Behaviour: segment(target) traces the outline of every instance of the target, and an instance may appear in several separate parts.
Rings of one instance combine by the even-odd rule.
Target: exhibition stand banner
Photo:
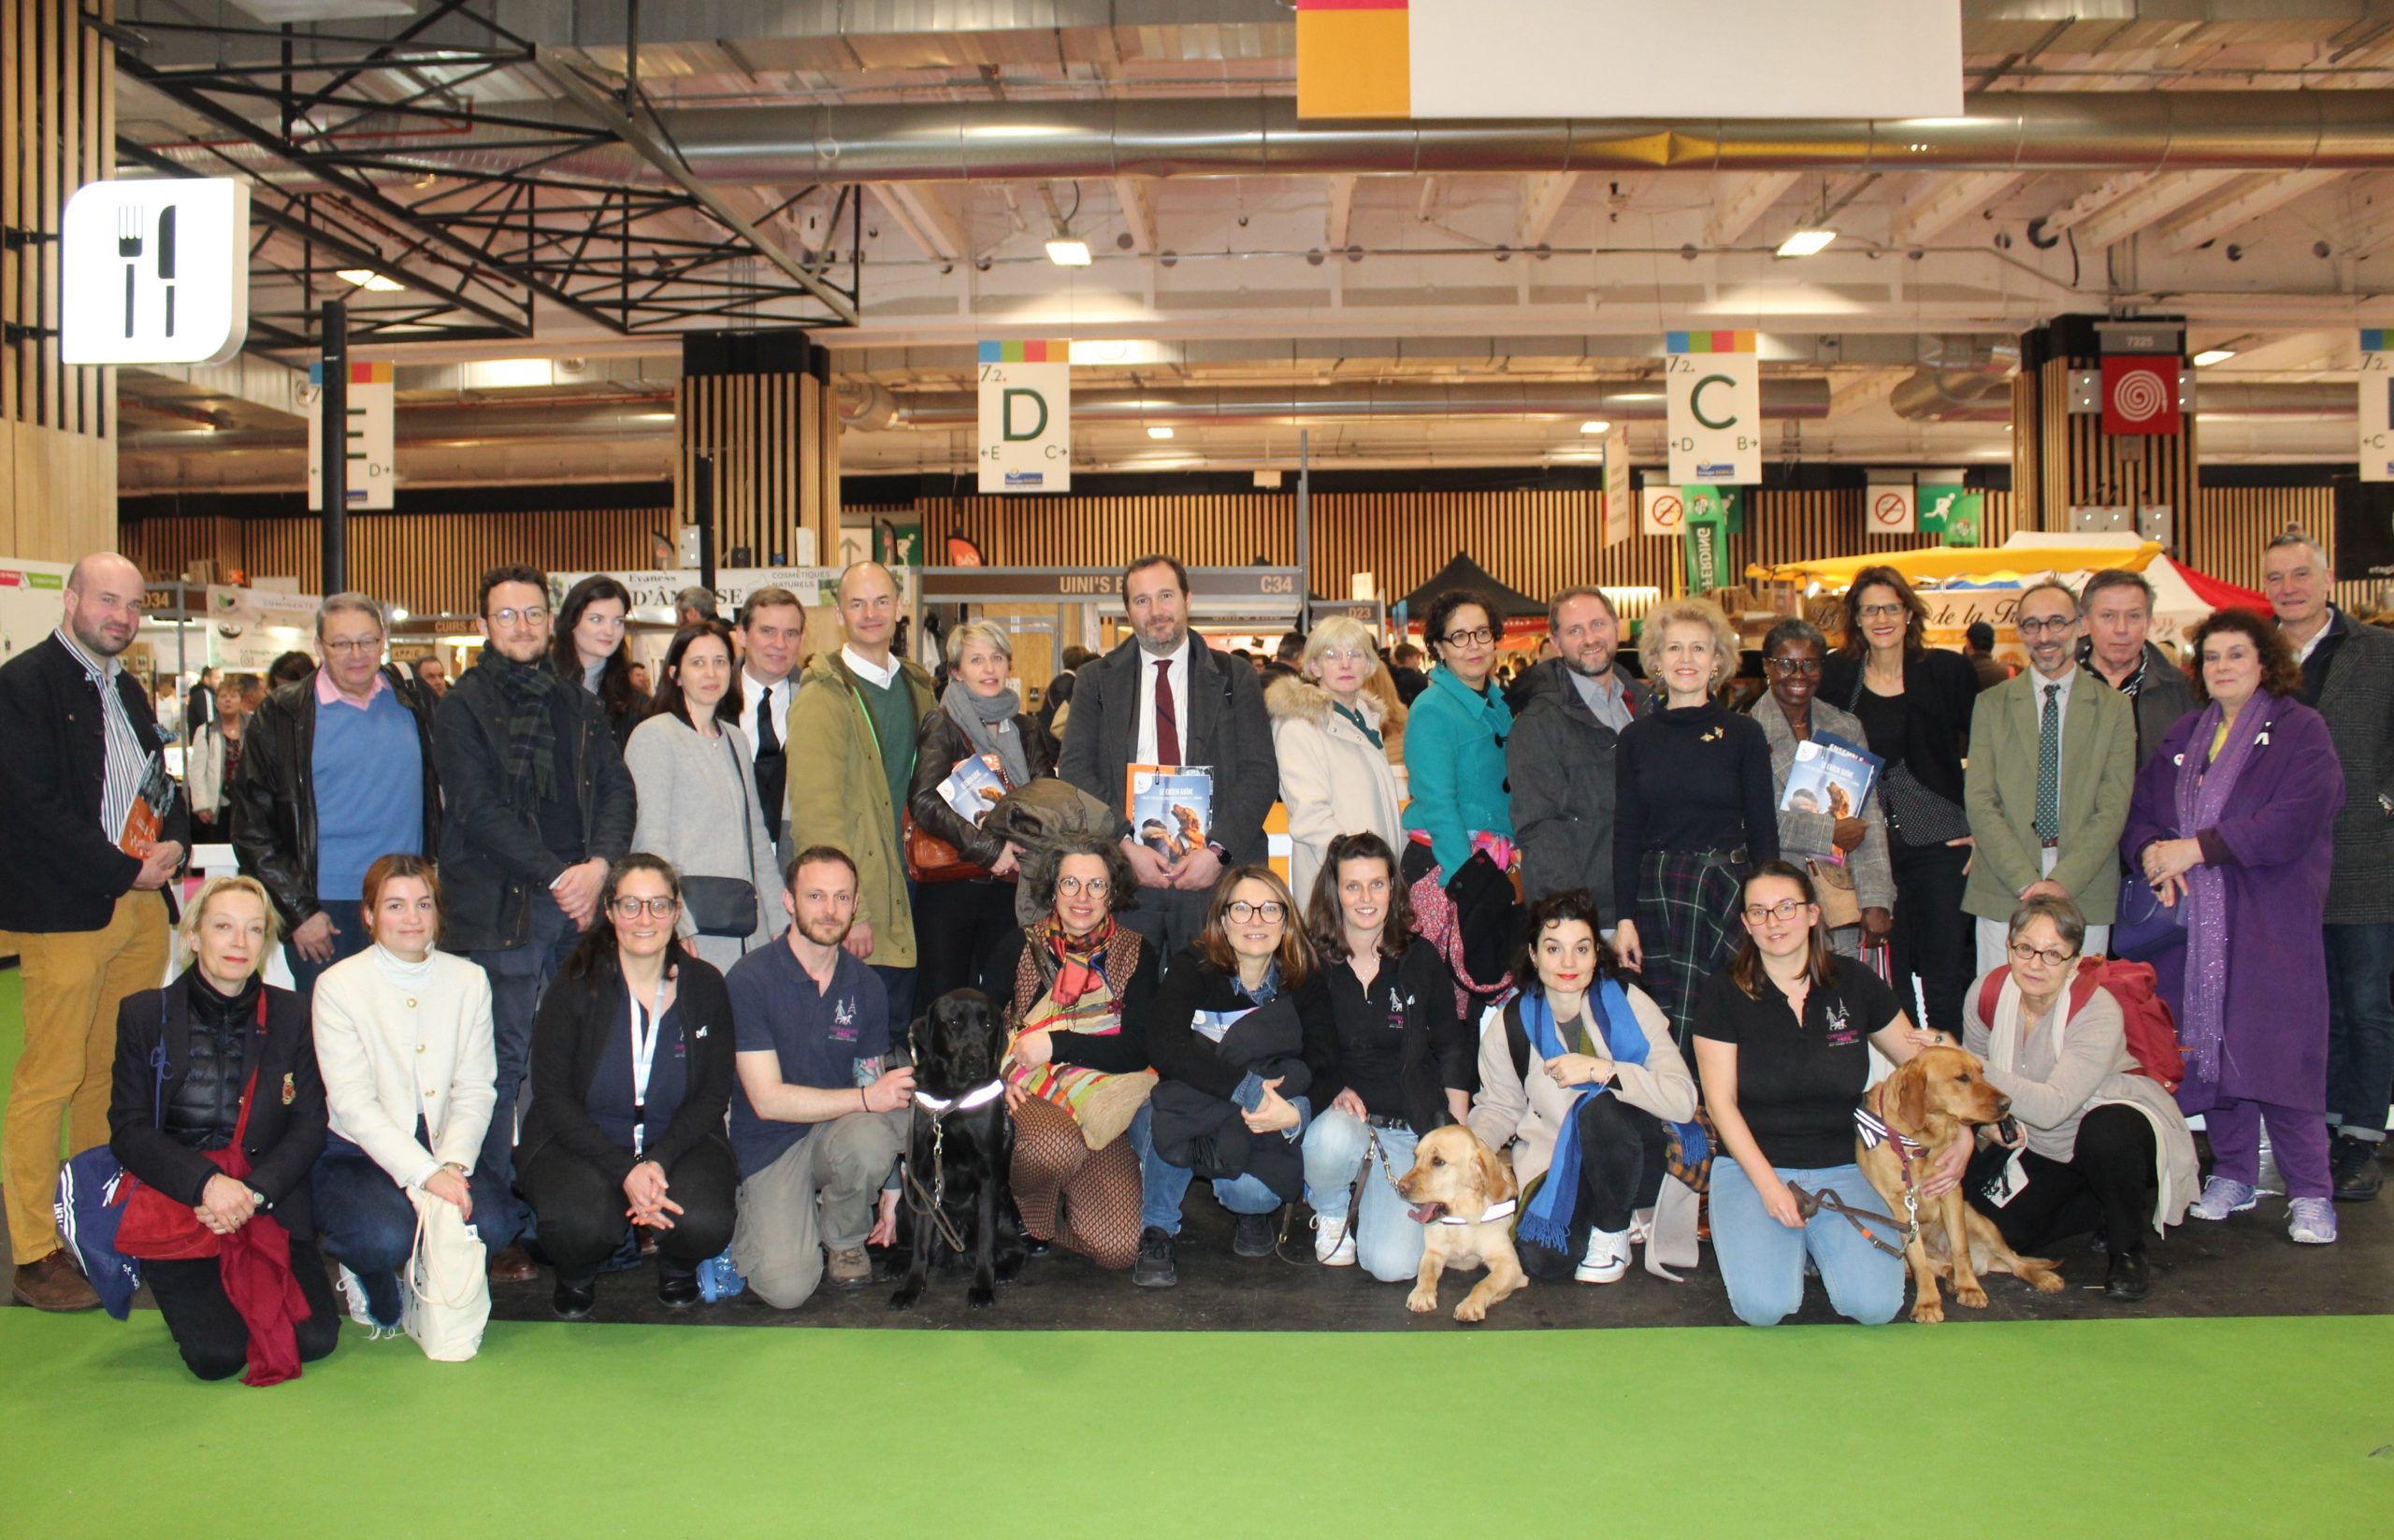
[[[1682,331],[1667,333],[1666,344],[1666,392],[1670,480],[1680,484],[1715,483],[1758,484],[1762,479],[1764,449],[1756,334],[1752,331]]]
[[[95,180],[78,189],[65,203],[60,228],[60,358],[74,365],[219,364],[238,355],[247,338],[250,208],[248,184],[224,179],[162,179],[138,181]]]
[[[984,494],[1070,491],[1070,342],[1049,341],[984,341],[979,346],[978,397],[978,490]]]
[[[842,569],[822,567],[717,569],[713,588],[720,613],[728,620],[754,590],[770,586],[785,588],[795,594],[803,608],[817,608],[833,603]],[[602,574],[582,571],[551,572],[548,577],[552,605],[561,605],[566,593],[582,579],[595,575],[612,576],[630,593],[633,618],[649,621],[671,621],[676,594],[699,583],[699,573],[685,568],[643,570],[613,570]],[[907,602],[913,578],[913,569],[895,569],[901,607]]]
[[[1626,540],[1637,527],[1637,501],[1626,432],[1616,429],[1604,439],[1605,480],[1601,545],[1607,549]]]
[[[2386,329],[2371,328],[2359,332],[2358,423],[2359,480],[2394,482],[2394,369],[2389,369]]]

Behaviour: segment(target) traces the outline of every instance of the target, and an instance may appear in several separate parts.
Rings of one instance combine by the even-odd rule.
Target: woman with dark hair
[[[2121,849],[2164,905],[2183,915],[2184,942],[2149,956],[2185,1046],[2180,1108],[2203,1115],[2216,1165],[2188,1216],[2214,1222],[2256,1205],[2262,1122],[2287,1188],[2291,1239],[2327,1245],[2338,1238],[2325,1121],[2329,995],[2321,936],[2331,858],[2330,831],[2348,790],[2324,719],[2301,701],[2302,675],[2280,630],[2248,612],[2222,609],[2202,622],[2194,635],[2196,711],[2170,727],[2140,772]]]
[[[1310,1113],[1309,1089],[1335,1058],[1330,990],[1288,888],[1268,867],[1249,865],[1225,871],[1209,898],[1202,930],[1168,967],[1148,1030],[1148,1050],[1161,1081],[1154,1094],[1153,1144],[1162,1162],[1213,1179],[1215,1198],[1236,1217],[1233,1248],[1238,1257],[1268,1257],[1276,1247],[1271,1216],[1304,1191],[1300,1140]]]
[[[1839,955],[1859,957],[1864,944],[1883,942],[1892,930],[1895,891],[1881,797],[1875,786],[1859,809],[1839,816],[1822,806],[1777,808],[1781,854],[1814,873],[1816,884],[1834,881],[1843,887],[1858,915],[1830,928],[1831,946]],[[1826,656],[1825,639],[1808,620],[1792,617],[1778,622],[1767,635],[1763,650],[1768,692],[1754,702],[1749,713],[1762,727],[1769,750],[1774,807],[1781,801],[1799,756],[1823,734],[1863,748],[1866,735],[1858,719],[1817,698]]]
[[[1825,665],[1818,698],[1859,719],[1870,751],[1883,761],[1879,795],[1886,819],[1896,894],[1891,962],[1898,995],[1909,1002],[1915,973],[1927,1026],[1960,1040],[1964,995],[1976,970],[1973,921],[1961,906],[1973,846],[1964,804],[1963,760],[1979,684],[1974,669],[1960,654],[1925,646],[1926,606],[1896,569],[1880,565],[1859,572],[1843,597],[1844,631],[1839,651]]]
[[[1135,902],[1136,881],[1118,842],[1097,834],[1071,834],[1028,856],[1021,871],[1025,896],[1044,912],[992,952],[982,988],[1004,1012],[1009,1045],[1004,1074],[1017,1133],[1011,1173],[1012,1195],[1026,1231],[1036,1242],[1053,1242],[1116,1271],[1138,1258],[1142,1225],[1142,1168],[1150,1073],[1145,1039],[1157,988],[1156,958],[1138,932],[1115,919],[1116,906]]]
[[[750,951],[768,944],[788,922],[772,848],[777,821],[761,807],[752,773],[750,745],[741,726],[739,670],[733,659],[730,628],[721,620],[704,620],[676,633],[662,667],[665,678],[649,715],[631,733],[623,755],[638,793],[632,847],[671,862],[688,892],[678,921],[685,949],[723,971]]]
[[[243,681],[244,711],[254,712],[263,694],[309,678],[314,673],[318,666],[315,658],[305,651],[290,650],[277,656],[269,667],[263,684],[253,675],[237,676]]]
[[[699,1302],[698,1267],[728,1247],[734,1224],[737,1172],[725,1128],[734,1073],[734,1030],[721,972],[686,951],[675,933],[683,886],[671,865],[653,855],[636,852],[617,861],[608,875],[597,918],[543,997],[534,1028],[532,1097],[518,1152],[519,1185],[536,1214],[540,1242],[556,1270],[553,1306],[559,1318],[579,1319],[592,1311],[598,1271],[639,1226],[656,1239],[659,1302],[679,1310]]]
[[[1410,837],[1402,851],[1400,878],[1413,894],[1423,932],[1438,944],[1460,988],[1483,997],[1501,986],[1503,966],[1516,929],[1519,905],[1509,874],[1517,864],[1506,753],[1513,714],[1491,676],[1502,630],[1487,600],[1466,590],[1450,590],[1435,597],[1424,615],[1425,639],[1436,662],[1429,687],[1413,703],[1403,744],[1409,799],[1402,821]]]
[[[1749,1325],[1774,1325],[1800,1305],[1808,1259],[1817,1270],[1837,1312],[1862,1324],[1884,1324],[1901,1308],[1906,1274],[1901,1261],[1878,1250],[1848,1221],[1824,1206],[1808,1223],[1789,1187],[1792,1183],[1875,1213],[1880,1202],[1855,1160],[1855,1108],[1869,1081],[1871,1043],[1899,1065],[1932,1039],[1913,1030],[1894,992],[1868,968],[1839,961],[1828,946],[1810,877],[1791,863],[1774,860],[1756,869],[1742,884],[1743,940],[1733,962],[1707,982],[1694,1024],[1695,1055],[1705,1105],[1727,1159],[1712,1161],[1709,1202],[1713,1243],[1734,1313]],[[1970,1154],[1971,1141],[1958,1139],[1919,1185],[1924,1200],[1953,1190]]]
[[[631,655],[626,636],[630,595],[620,582],[604,574],[592,574],[576,583],[568,592],[555,618],[551,647],[551,664],[555,672],[596,697],[621,747],[649,709],[631,681]]]
[[[1527,932],[1513,969],[1521,992],[1481,1016],[1478,1046],[1479,1090],[1470,1107],[1468,1125],[1493,1148],[1509,1154],[1522,1196],[1517,1230],[1521,1266],[1534,1278],[1617,1283],[1629,1269],[1637,1216],[1655,1210],[1671,1164],[1703,1159],[1695,1087],[1663,1012],[1644,991],[1621,982],[1615,959],[1597,935],[1597,905],[1589,894],[1576,887],[1547,895],[1530,906]],[[1693,1252],[1692,1210],[1685,1249]]]
[[[1413,935],[1410,910],[1392,848],[1380,835],[1364,831],[1330,839],[1308,902],[1307,926],[1327,972],[1334,1031],[1309,1096],[1322,1110],[1307,1129],[1303,1142],[1305,1192],[1314,1216],[1316,1259],[1327,1266],[1361,1265],[1374,1277],[1390,1283],[1414,1278],[1423,1251],[1423,1229],[1411,1221],[1387,1173],[1408,1170],[1420,1134],[1465,1116],[1476,1080],[1474,1043],[1458,1016],[1446,971],[1434,946]],[[1382,1157],[1377,1165],[1367,1157],[1376,1139]],[[1363,1193],[1350,1205],[1350,1190],[1361,1177]]]

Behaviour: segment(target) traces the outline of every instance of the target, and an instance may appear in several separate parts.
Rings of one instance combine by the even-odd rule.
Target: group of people
[[[1243,1256],[1269,1255],[1303,1205],[1322,1263],[1409,1279],[1422,1237],[1389,1181],[1432,1128],[1463,1121],[1513,1163],[1525,1270],[1594,1284],[1694,1264],[1702,1209],[1739,1317],[1767,1323],[1796,1309],[1809,1263],[1846,1316],[1885,1320],[1900,1303],[1901,1270],[1833,1216],[1802,1216],[1790,1182],[1874,1206],[1853,1161],[1853,1107],[1873,1069],[1949,1039],[1979,1051],[2022,1129],[1931,1173],[1928,1197],[1961,1184],[2021,1250],[2097,1230],[2115,1297],[2142,1296],[2147,1233],[2253,1206],[2266,1123],[2301,1242],[2334,1239],[2333,1197],[2372,1196],[2394,1065],[2394,904],[2381,873],[2394,828],[2394,640],[2334,611],[2317,547],[2289,535],[2266,558],[2276,622],[2225,610],[2198,627],[2191,678],[2150,648],[2151,592],[2133,572],[2032,585],[2017,600],[2029,668],[1984,693],[1967,660],[1925,646],[1925,606],[1893,569],[1865,570],[1845,596],[1841,639],[1788,619],[1764,641],[1768,690],[1745,715],[1720,704],[1739,639],[1709,602],[1667,601],[1645,616],[1633,674],[1612,601],[1594,587],[1559,593],[1518,714],[1492,678],[1500,634],[1485,599],[1449,593],[1424,614],[1430,668],[1415,690],[1359,623],[1323,622],[1262,674],[1190,630],[1188,573],[1166,555],[1124,570],[1125,640],[1072,674],[1060,739],[1014,687],[1009,633],[984,621],[947,629],[944,684],[897,649],[899,586],[874,563],[843,574],[836,642],[807,654],[805,609],[785,589],[752,592],[732,623],[687,612],[650,693],[631,680],[621,585],[588,578],[555,612],[543,573],[502,566],[480,583],[481,655],[441,688],[388,664],[382,607],[356,593],[324,601],[316,667],[251,713],[224,795],[242,875],[210,881],[179,919],[195,962],[164,990],[171,886],[190,834],[146,695],[117,662],[138,619],[140,574],[112,554],[78,563],[58,633],[0,669],[0,727],[14,731],[0,820],[25,982],[26,1043],[7,1106],[7,1187],[17,1298],[53,1310],[94,1303],[48,1212],[61,1139],[100,1143],[222,1235],[270,1216],[319,1319],[329,1257],[352,1316],[378,1332],[398,1324],[416,1193],[455,1205],[503,1282],[551,1271],[560,1317],[588,1314],[600,1274],[653,1250],[668,1306],[743,1286],[778,1309],[873,1276],[869,1249],[895,1239],[899,1154],[916,1101],[907,1029],[940,995],[977,986],[1003,1018],[1017,1209],[1026,1235],[1168,1288],[1189,1186],[1204,1177]],[[2134,1074],[2116,1002],[2068,987],[2084,954],[2150,956],[2184,1027],[2188,1076],[2174,1101]],[[238,1369],[240,1317],[201,1268],[151,1278],[186,1360],[203,1375]],[[1132,766],[1205,767],[1212,789],[1201,838],[1161,848],[1131,827],[1124,788]],[[1882,769],[1860,806],[1781,806],[1792,766],[1822,737],[1868,748]],[[1021,816],[957,811],[942,784],[977,757]],[[2184,1112],[2205,1114],[2217,1166],[2198,1198]],[[1289,881],[1267,859],[1265,814],[1286,807]],[[289,996],[257,978],[279,942],[296,983]],[[241,1145],[248,1177],[200,1158]]]

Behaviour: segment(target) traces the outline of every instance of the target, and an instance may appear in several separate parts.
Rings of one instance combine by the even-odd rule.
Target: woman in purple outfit
[[[2124,855],[2165,905],[2185,910],[2185,943],[2153,958],[2163,994],[2176,1013],[2187,1066],[2177,1097],[2185,1112],[2204,1114],[2216,1167],[2188,1216],[2215,1221],[2256,1205],[2260,1124],[2265,1120],[2289,1198],[2289,1235],[2300,1244],[2329,1244],[2336,1239],[2325,1121],[2328,997],[2322,926],[2331,852],[2329,832],[2345,790],[2324,719],[2299,699],[2302,674],[2276,628],[2251,613],[2223,609],[2195,631],[2197,709],[2172,726],[2141,772],[2123,843]]]

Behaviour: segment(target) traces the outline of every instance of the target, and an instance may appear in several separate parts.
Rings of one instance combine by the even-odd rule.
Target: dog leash
[[[909,1210],[918,1218],[928,1217],[951,1251],[961,1254],[967,1246],[959,1230],[945,1211],[944,1127],[946,1115],[952,1111],[968,1110],[986,1104],[1003,1093],[1003,1081],[997,1079],[954,1099],[943,1099],[916,1089],[913,1094],[917,1113],[930,1116],[932,1131],[932,1189],[926,1193],[910,1159],[901,1162],[906,1186],[906,1200]]]
[[[1890,1216],[1871,1211],[1853,1208],[1833,1191],[1826,1189],[1814,1193],[1795,1183],[1786,1183],[1790,1195],[1795,1199],[1800,1217],[1809,1220],[1824,1209],[1842,1216],[1872,1245],[1889,1256],[1903,1259],[1905,1249],[1882,1241],[1862,1221],[1874,1220],[1896,1230],[1904,1228]]]

